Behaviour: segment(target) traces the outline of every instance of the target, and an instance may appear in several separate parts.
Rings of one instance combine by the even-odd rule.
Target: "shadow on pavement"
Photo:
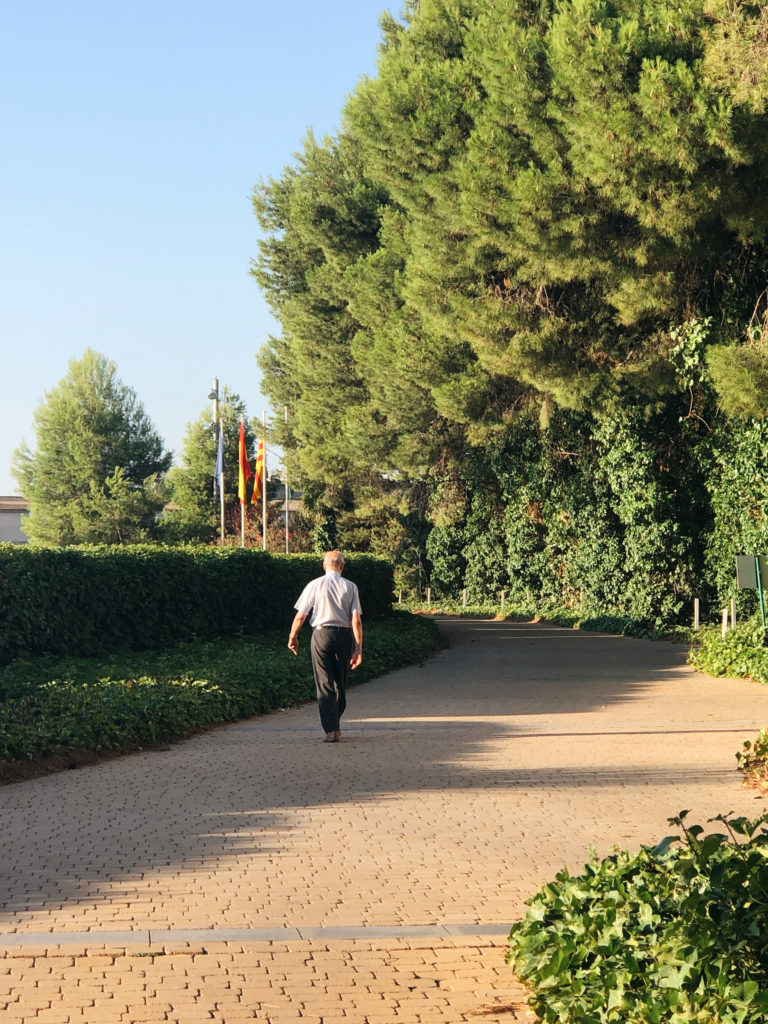
[[[196,872],[207,874],[244,856],[268,859],[279,865],[306,854],[315,838],[307,823],[352,804],[396,809],[403,794],[437,794],[448,808],[453,792],[527,792],[651,786],[677,788],[722,779],[725,769],[675,751],[683,741],[702,742],[701,734],[723,733],[736,750],[748,705],[753,715],[755,694],[746,683],[741,704],[728,701],[728,719],[711,707],[723,684],[690,671],[681,646],[569,630],[547,625],[463,620],[440,620],[449,648],[422,666],[403,669],[351,691],[341,744],[321,744],[315,707],[290,709],[214,730],[161,752],[153,751],[0,789],[0,928],[86,900],[130,900],[138,885],[146,896],[145,876],[187,878],[193,892]],[[675,736],[663,748],[669,756],[659,765],[647,754],[650,737]],[[595,763],[583,763],[580,755],[585,736],[599,743]],[[329,857],[355,845],[355,837],[342,833]],[[406,843],[419,840],[393,818]],[[761,695],[761,707],[768,720],[768,695]]]

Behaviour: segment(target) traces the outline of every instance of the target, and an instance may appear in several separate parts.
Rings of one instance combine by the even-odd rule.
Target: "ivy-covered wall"
[[[702,601],[702,614],[711,618],[734,596],[743,614],[755,610],[754,592],[736,592],[733,556],[743,552],[768,554],[768,424],[762,421],[715,418],[713,424],[686,416],[684,403],[678,401],[651,412],[630,407],[598,420],[586,413],[556,412],[544,430],[533,417],[520,419],[505,446],[475,451],[464,474],[466,512],[460,522],[436,524],[427,542],[432,587],[439,596],[456,600],[464,587],[471,602],[495,601],[504,589],[509,603],[527,607],[578,608],[585,614],[622,616],[654,627],[691,622],[694,597]]]

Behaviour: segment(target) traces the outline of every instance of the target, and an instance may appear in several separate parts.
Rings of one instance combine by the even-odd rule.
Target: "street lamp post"
[[[213,403],[213,423],[214,437],[218,425],[218,447],[216,469],[216,476],[218,480],[220,499],[220,542],[223,547],[225,532],[225,506],[224,483],[223,442],[223,424],[219,416],[219,384],[217,376],[214,380],[212,389],[207,396]]]
[[[288,462],[287,447],[284,446],[283,454],[284,460],[285,484],[285,553],[289,554],[289,497],[290,495],[288,477]],[[288,423],[288,409],[286,405],[284,408],[284,413],[286,428]],[[287,437],[287,429],[286,431],[286,439]]]

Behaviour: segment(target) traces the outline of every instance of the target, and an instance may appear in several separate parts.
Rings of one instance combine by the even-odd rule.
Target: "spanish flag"
[[[239,475],[238,494],[241,505],[244,505],[246,500],[246,485],[247,481],[253,474],[246,452],[243,421],[241,418],[239,437]]]
[[[252,499],[251,500],[254,505],[260,501],[262,494],[264,467],[264,442],[262,438],[259,444],[258,454],[256,461],[256,470],[253,489]]]

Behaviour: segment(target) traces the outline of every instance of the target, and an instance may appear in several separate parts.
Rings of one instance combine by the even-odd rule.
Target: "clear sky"
[[[32,414],[46,392],[64,377],[69,360],[90,347],[116,361],[119,379],[134,389],[167,447],[178,453],[187,424],[202,412],[214,377],[242,395],[250,415],[260,418],[266,406],[254,353],[277,328],[248,268],[257,251],[258,227],[249,199],[258,179],[279,176],[311,127],[318,137],[336,132],[344,102],[363,75],[375,75],[380,13],[401,9],[383,0],[290,0],[182,0],[10,0],[4,5],[0,65],[0,347],[4,387],[0,410],[0,495],[19,491],[10,473],[11,454],[23,439],[35,448]]]

